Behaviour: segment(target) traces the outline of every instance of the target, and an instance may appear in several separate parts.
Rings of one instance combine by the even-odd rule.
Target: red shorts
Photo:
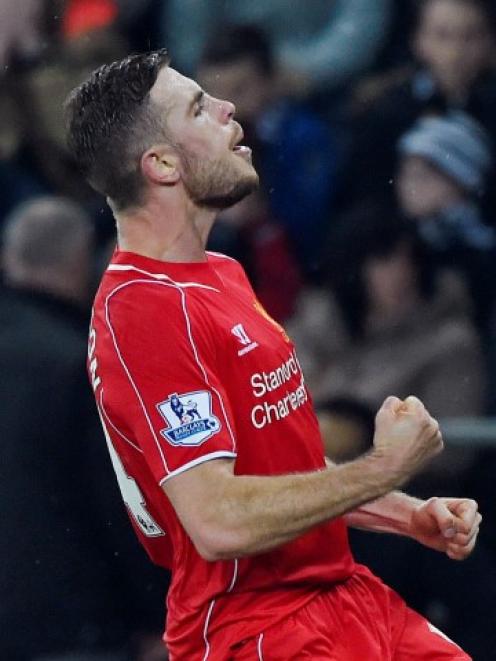
[[[318,595],[304,607],[285,619],[256,636],[231,647],[230,661],[288,661],[306,659],[318,661],[469,661],[471,657],[416,612],[408,608],[400,596],[361,566],[357,573],[346,582]]]

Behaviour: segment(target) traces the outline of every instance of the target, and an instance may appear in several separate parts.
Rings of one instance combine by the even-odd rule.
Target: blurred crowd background
[[[386,396],[416,394],[440,419],[467,418],[476,426],[496,412],[496,5],[490,0],[0,0],[0,256],[0,658],[9,661],[159,661],[167,656],[160,642],[168,574],[153,567],[136,543],[119,495],[85,375],[86,336],[93,293],[114,245],[114,224],[105,202],[82,179],[64,141],[63,101],[67,93],[98,66],[137,51],[167,46],[176,69],[197,79],[210,94],[233,101],[263,183],[258,192],[220,216],[209,245],[242,261],[266,310],[286,326],[295,341],[320,418],[328,455],[343,462],[367,450],[372,440],[374,412]],[[496,469],[496,446],[475,444],[469,433],[462,444],[448,445],[445,453],[407,488],[417,496],[462,495],[478,498],[485,519],[479,547],[471,560],[459,565],[404,539],[352,532],[354,553],[477,659],[496,659],[496,510],[493,486]]]

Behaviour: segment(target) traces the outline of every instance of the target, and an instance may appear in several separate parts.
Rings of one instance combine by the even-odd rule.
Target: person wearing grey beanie
[[[421,118],[398,141],[399,168],[396,180],[396,189],[399,206],[403,214],[416,222],[419,234],[440,263],[461,273],[467,282],[473,298],[477,321],[483,331],[496,293],[495,284],[496,231],[484,221],[479,204],[493,160],[492,145],[486,132],[475,120],[461,112],[454,112],[444,116],[429,116]]]
[[[428,116],[420,119],[399,141],[399,149],[400,153],[422,157],[426,159],[434,166],[457,183],[468,192],[478,194],[483,193],[486,177],[492,164],[492,146],[488,135],[482,126],[464,112],[453,112],[446,116]]]

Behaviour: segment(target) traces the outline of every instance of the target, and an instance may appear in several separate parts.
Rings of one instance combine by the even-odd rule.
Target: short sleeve
[[[217,366],[218,347],[205,306],[201,304],[184,288],[162,282],[141,281],[128,284],[108,300],[107,323],[125,380],[128,396],[121,399],[130,405],[119,409],[119,416],[131,431],[157,481],[163,483],[171,477],[205,461],[217,458],[234,458],[236,454],[234,426],[228,396],[219,378]]]

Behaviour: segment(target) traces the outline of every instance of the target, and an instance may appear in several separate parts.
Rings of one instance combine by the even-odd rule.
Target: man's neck
[[[158,200],[148,200],[144,206],[125,213],[116,213],[118,236],[118,244],[120,249],[163,261],[176,262],[200,262],[206,260],[205,250],[209,234],[217,212],[198,207],[189,201],[185,203]]]

